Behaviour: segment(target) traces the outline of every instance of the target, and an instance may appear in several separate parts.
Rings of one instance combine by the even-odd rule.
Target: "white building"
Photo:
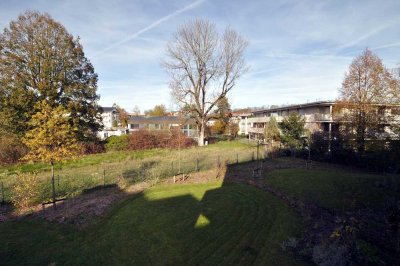
[[[101,119],[102,119],[101,123],[103,124],[103,130],[99,131],[97,134],[99,138],[103,140],[111,136],[119,136],[123,134],[126,134],[127,130],[123,128],[116,126],[115,128],[115,126],[118,122],[118,112],[115,106],[111,107],[102,107]]]
[[[278,123],[279,123],[292,112],[299,114],[305,118],[305,127],[311,132],[315,132],[317,131],[330,133],[337,130],[339,126],[339,122],[334,120],[333,109],[335,105],[335,102],[327,101],[319,101],[310,103],[293,105],[267,109],[253,112],[251,117],[246,117],[239,123],[250,123],[250,126],[247,128],[250,139],[264,139],[264,134],[265,128],[271,117],[274,117]],[[399,115],[400,105],[383,105],[378,105],[378,109],[385,112],[385,116],[393,116],[397,119],[391,120],[396,122],[399,121]],[[388,136],[393,133],[388,125],[382,124],[383,128],[383,135]]]
[[[232,116],[231,120],[239,125],[238,135],[246,135],[246,137],[249,133],[249,131],[248,131],[251,126],[251,122],[248,121],[248,119],[251,115],[251,113],[238,113],[234,112],[233,114],[232,112]]]

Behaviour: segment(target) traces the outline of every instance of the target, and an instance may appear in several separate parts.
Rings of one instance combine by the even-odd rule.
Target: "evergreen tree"
[[[280,128],[282,132],[281,137],[282,142],[286,145],[293,149],[298,148],[300,148],[303,144],[303,138],[305,135],[305,119],[301,117],[302,116],[294,112],[293,112],[283,119],[283,120],[279,125]]]

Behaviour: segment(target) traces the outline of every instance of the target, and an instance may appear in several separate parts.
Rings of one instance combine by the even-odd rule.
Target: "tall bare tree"
[[[164,63],[166,69],[170,76],[170,86],[173,98],[178,102],[185,111],[189,111],[197,123],[198,137],[198,143],[201,147],[204,144],[206,122],[213,116],[210,116],[217,103],[229,93],[236,84],[236,82],[247,69],[244,58],[244,52],[248,44],[246,40],[234,30],[230,28],[226,28],[223,34],[218,34],[215,24],[209,21],[197,19],[184,24],[179,28],[174,37],[168,44],[166,49],[168,58]]]
[[[336,115],[343,120],[343,124],[348,132],[355,135],[355,139],[357,144],[357,149],[360,154],[364,152],[366,139],[375,137],[381,131],[383,126],[388,124],[388,118],[385,108],[398,102],[399,83],[385,67],[380,58],[367,48],[362,54],[354,59],[345,75],[343,83],[339,91],[340,95],[336,109]]]

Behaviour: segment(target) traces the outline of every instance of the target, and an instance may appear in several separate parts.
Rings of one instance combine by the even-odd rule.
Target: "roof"
[[[290,105],[272,108],[256,111],[253,112],[253,114],[269,112],[285,110],[291,109],[295,109],[302,108],[311,107],[328,106],[335,105],[335,102],[333,101],[316,101],[318,102],[313,102],[309,103],[301,104]]]
[[[128,123],[145,124],[177,124],[181,123],[186,124],[195,124],[195,120],[188,118],[184,118],[180,119],[180,117],[176,116],[131,116],[128,121]]]
[[[301,104],[290,105],[273,108],[266,109],[252,112],[252,114],[258,114],[268,112],[273,112],[278,111],[295,109],[311,107],[318,107],[325,106],[325,107],[329,106],[333,106],[337,104],[335,101],[318,101],[314,102]],[[371,105],[375,106],[400,107],[400,104],[379,103],[372,103]]]
[[[104,112],[110,112],[116,109],[115,108],[115,107],[100,107],[103,111]]]
[[[234,117],[243,116],[251,116],[251,113],[250,112],[246,113],[242,112],[232,112],[232,116]]]

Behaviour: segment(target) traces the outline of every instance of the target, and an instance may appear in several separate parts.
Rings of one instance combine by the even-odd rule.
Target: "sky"
[[[142,111],[152,108],[155,104],[164,104],[170,109],[174,109],[168,86],[169,77],[162,66],[162,61],[166,59],[165,47],[181,24],[196,18],[207,19],[215,23],[221,33],[229,25],[249,41],[245,56],[249,70],[238,82],[228,96],[229,100],[234,108],[302,103],[320,100],[335,100],[338,96],[338,91],[346,71],[352,60],[368,47],[382,59],[387,68],[394,68],[400,64],[400,0],[390,0],[318,0],[249,1],[233,0],[148,0],[144,1],[128,0],[105,0],[93,1],[71,0],[0,0],[0,29],[4,28],[26,10],[35,10],[48,13],[57,21],[63,24],[69,32],[75,36],[79,36],[86,55],[92,63],[99,77],[98,86],[101,106],[111,106],[114,102],[131,112],[136,104]]]

